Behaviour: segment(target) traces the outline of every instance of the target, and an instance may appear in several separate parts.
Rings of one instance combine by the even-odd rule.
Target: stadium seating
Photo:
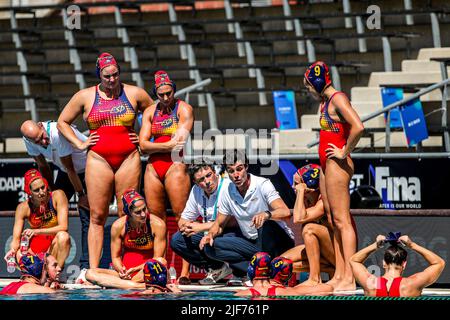
[[[123,82],[136,83],[135,73],[139,73],[146,90],[150,93],[153,73],[160,68],[166,69],[177,82],[179,88],[188,86],[200,79],[212,78],[212,83],[201,91],[188,94],[189,101],[195,108],[196,119],[203,121],[205,130],[209,127],[208,113],[202,95],[211,94],[215,102],[219,129],[234,128],[275,128],[272,94],[272,90],[294,90],[300,125],[299,131],[274,133],[280,140],[280,153],[311,152],[305,145],[318,134],[318,103],[308,97],[301,80],[305,68],[312,58],[324,60],[336,68],[342,90],[348,93],[357,112],[363,116],[381,108],[380,87],[396,85],[421,87],[441,80],[439,63],[431,59],[450,57],[450,48],[423,48],[433,46],[429,13],[439,13],[442,46],[449,46],[447,9],[446,1],[436,1],[423,7],[416,5],[411,26],[402,4],[385,1],[376,2],[383,8],[382,30],[357,29],[354,23],[360,19],[365,23],[367,1],[352,3],[352,13],[344,14],[340,2],[307,3],[299,2],[290,5],[289,11],[280,5],[266,6],[248,1],[224,1],[224,5],[202,9],[199,1],[174,1],[172,7],[163,3],[165,10],[147,10],[145,5],[136,4],[113,7],[82,5],[81,29],[72,31],[74,43],[70,42],[60,14],[62,6],[56,7],[51,14],[35,14],[35,10],[24,8],[17,12],[17,28],[12,28],[9,19],[0,20],[0,110],[2,114],[0,128],[4,137],[18,137],[17,124],[31,116],[25,107],[25,98],[34,98],[40,120],[55,119],[68,100],[80,87],[80,76],[89,87],[97,82],[94,72],[95,58],[102,51],[110,51],[120,62]],[[369,133],[358,146],[376,148],[385,128],[384,117],[380,116],[365,123]],[[441,93],[436,90],[420,98],[426,114],[438,110]],[[385,71],[386,62],[383,55],[383,43],[386,39],[390,45],[393,71]],[[440,125],[440,112],[430,114],[430,129]],[[274,145],[264,138],[251,141],[260,148]],[[30,95],[23,95],[23,76],[29,80]],[[24,56],[28,68],[24,72],[18,64],[20,53]],[[136,50],[138,69],[128,57],[130,50]],[[431,139],[423,145],[442,146],[442,139]],[[80,57],[81,70],[76,69],[73,51]],[[17,34],[23,45],[18,48],[15,41]],[[76,125],[85,130],[83,121],[79,118]],[[225,9],[228,2],[231,7],[232,14]],[[129,36],[128,42],[124,40],[124,31]],[[121,16],[121,23],[117,17],[119,12]],[[200,142],[194,139],[193,146]]]

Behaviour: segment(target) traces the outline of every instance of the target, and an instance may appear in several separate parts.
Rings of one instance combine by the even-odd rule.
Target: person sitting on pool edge
[[[445,261],[436,254],[412,241],[407,235],[401,236],[400,232],[394,233],[390,232],[387,237],[382,235],[378,235],[375,242],[363,249],[353,255],[350,260],[351,267],[356,280],[364,290],[365,296],[388,297],[416,297],[421,295],[424,288],[434,283],[439,277],[445,266]],[[401,277],[407,265],[407,251],[402,246],[415,251],[424,257],[430,265],[424,270],[407,277]],[[383,262],[383,268],[386,270],[383,276],[377,277],[369,272],[363,263],[370,255],[378,249],[382,248],[387,242],[391,246],[385,250]]]
[[[111,231],[111,253],[113,270],[97,268],[95,269],[89,269],[86,273],[86,279],[90,282],[104,287],[122,289],[141,289],[145,288],[144,281],[143,269],[147,259],[163,257],[166,249],[166,241],[167,231],[164,221],[149,211],[147,207],[145,199],[135,189],[127,189],[122,196],[123,207],[126,215],[118,219],[112,224]]]
[[[59,277],[61,270],[55,257],[47,253],[41,253],[34,255],[30,253],[27,253],[19,258],[19,267],[22,275],[21,276],[20,281],[12,282],[1,290],[0,295],[28,294],[49,293],[54,293],[59,287]]]

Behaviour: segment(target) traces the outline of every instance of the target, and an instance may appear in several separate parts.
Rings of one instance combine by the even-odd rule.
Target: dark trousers
[[[295,242],[275,221],[269,220],[264,223],[262,227],[258,229],[258,238],[253,240],[245,238],[242,234],[233,236],[220,236],[214,239],[213,246],[206,245],[204,249],[205,254],[211,259],[228,263],[233,270],[233,275],[242,277],[247,274],[247,270],[250,260],[255,253],[260,251],[267,252],[274,258],[295,246]]]
[[[217,269],[223,266],[223,262],[211,259],[203,252],[205,251],[199,249],[199,244],[204,235],[203,231],[190,237],[183,236],[179,230],[172,237],[170,241],[170,245],[173,251],[187,261],[192,264],[200,268],[210,269]],[[225,229],[223,237],[235,237],[241,231],[237,228],[230,229]]]
[[[79,214],[81,225],[81,247],[82,251],[81,253],[79,262],[81,269],[85,268],[88,269],[89,267],[88,241],[87,239],[90,220],[90,211],[80,207],[77,207]],[[67,173],[64,172],[58,169],[58,171],[55,183],[56,188],[61,189],[64,191],[69,201],[75,193],[75,191]],[[85,179],[84,173],[78,174],[78,175],[85,190],[86,190]]]

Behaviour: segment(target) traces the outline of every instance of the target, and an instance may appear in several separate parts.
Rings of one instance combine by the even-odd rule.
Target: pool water
[[[133,291],[113,289],[101,290],[73,289],[71,290],[63,290],[60,292],[52,294],[35,294],[13,295],[0,295],[0,300],[98,300],[188,300],[249,300],[251,297],[235,297],[233,291],[200,291],[184,292],[180,294],[134,295]],[[389,297],[385,298],[366,297],[360,293],[356,295],[338,295],[316,296],[289,296],[269,297],[258,298],[265,300],[450,300],[450,295],[425,295],[415,298],[393,298]]]

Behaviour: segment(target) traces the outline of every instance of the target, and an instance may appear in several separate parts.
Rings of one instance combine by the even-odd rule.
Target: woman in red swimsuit
[[[47,181],[37,169],[29,169],[24,176],[24,191],[28,194],[28,199],[18,205],[15,214],[15,221],[13,229],[13,235],[9,250],[5,256],[5,260],[10,256],[15,256],[17,261],[19,261],[19,249],[22,235],[29,237],[29,247],[24,249],[33,254],[46,253],[51,253],[57,260],[60,267],[63,268],[70,251],[70,237],[68,233],[68,202],[67,198],[62,190],[49,191]],[[31,227],[24,230],[26,220]]]
[[[186,166],[182,161],[182,149],[192,130],[194,119],[192,106],[181,100],[174,98],[176,87],[175,83],[171,80],[166,72],[161,70],[155,73],[155,80],[154,93],[159,98],[159,102],[153,105],[144,112],[139,137],[141,151],[150,155],[144,177],[144,188],[149,210],[163,219],[166,220],[166,200],[168,199],[178,222],[189,196],[191,185]],[[189,266],[188,262],[183,262],[183,268],[180,278],[185,280],[181,284],[189,284]]]
[[[435,253],[415,243],[406,235],[400,236],[400,233],[389,233],[388,238],[382,235],[378,235],[374,243],[361,250],[351,257],[350,264],[357,282],[361,285],[366,296],[387,297],[413,297],[420,296],[424,288],[434,283],[439,277],[445,266],[445,261]],[[421,255],[430,265],[423,271],[412,275],[408,277],[402,277],[407,261],[407,251],[402,246],[415,251]],[[384,252],[383,267],[385,270],[383,276],[379,277],[369,272],[363,263],[370,255],[378,249],[383,247],[385,243],[389,243],[390,247]]]
[[[122,201],[126,215],[116,220],[111,227],[111,253],[113,270],[103,269],[89,269],[86,274],[87,280],[105,287],[128,289],[145,287],[143,270],[145,262],[152,258],[159,258],[164,256],[166,248],[166,227],[164,221],[158,217],[148,212],[147,206],[143,197],[133,189],[127,189],[122,197]]]
[[[89,260],[91,269],[98,267],[102,252],[104,225],[108,216],[110,202],[114,192],[116,199],[120,199],[124,191],[128,188],[138,188],[140,179],[141,169],[140,155],[138,149],[138,138],[134,130],[135,119],[138,111],[143,111],[151,105],[153,101],[143,89],[135,86],[121,83],[120,78],[120,69],[114,57],[108,53],[102,53],[97,60],[96,67],[97,74],[100,79],[100,84],[81,90],[75,94],[65,107],[58,120],[58,128],[65,137],[76,147],[81,150],[89,149],[87,157],[85,174],[88,198],[90,205],[90,224],[88,234]],[[84,143],[76,137],[70,125],[81,113],[90,130],[90,137]],[[122,203],[118,200],[118,211],[119,217],[123,215]]]
[[[302,225],[302,236],[304,243],[297,246],[280,255],[294,261],[294,267],[297,272],[308,272],[309,276],[308,280],[301,283],[300,286],[314,286],[322,283],[321,272],[326,272],[332,276],[335,270],[335,255],[332,241],[331,226],[327,219],[324,208],[323,200],[320,193],[319,186],[321,167],[316,164],[309,164],[302,167],[294,174],[293,181],[293,186],[296,193],[296,199],[293,211],[293,223]]]
[[[335,276],[327,283],[333,286],[335,291],[348,290],[354,290],[356,286],[349,264],[350,257],[355,253],[357,244],[355,232],[351,222],[349,184],[354,172],[354,166],[350,154],[357,144],[364,130],[364,127],[358,115],[352,107],[349,100],[345,94],[334,89],[331,83],[328,66],[324,62],[318,61],[309,66],[304,75],[304,84],[315,99],[322,100],[320,107],[320,120],[321,129],[320,133],[319,156],[322,169],[320,185],[320,189],[324,204],[325,211],[329,217],[328,221],[332,221],[334,234],[333,239],[336,257],[336,269]]]
[[[45,293],[52,293],[56,292],[53,287],[53,283],[59,283],[59,277],[61,270],[55,258],[51,255],[42,253],[35,255],[28,253],[20,257],[18,266],[19,266],[21,272],[21,276],[20,280],[9,284],[0,291],[0,295],[30,294]]]

